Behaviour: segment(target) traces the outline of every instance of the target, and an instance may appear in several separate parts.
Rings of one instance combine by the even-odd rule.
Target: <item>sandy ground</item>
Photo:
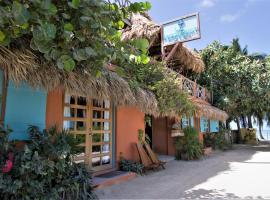
[[[217,152],[213,155],[198,161],[172,161],[167,163],[166,170],[161,170],[157,172],[151,172],[144,176],[140,176],[130,181],[97,190],[97,193],[100,199],[187,199],[262,199],[270,199],[270,145],[250,146],[238,145],[233,148],[235,149],[224,152]]]

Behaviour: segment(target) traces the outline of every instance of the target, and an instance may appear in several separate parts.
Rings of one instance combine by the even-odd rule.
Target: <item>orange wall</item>
[[[118,163],[121,153],[124,158],[136,161],[139,161],[139,158],[135,144],[136,143],[138,142],[138,130],[140,129],[145,130],[144,119],[144,113],[140,111],[135,107],[118,106],[116,110],[116,153],[117,163]]]
[[[46,118],[46,128],[49,128],[56,125],[58,129],[62,129],[63,119],[63,91],[59,89],[58,89],[48,92],[47,99]]]

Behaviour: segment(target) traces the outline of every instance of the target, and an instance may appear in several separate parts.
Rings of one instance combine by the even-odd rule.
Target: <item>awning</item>
[[[209,103],[201,99],[193,97],[190,97],[191,100],[194,105],[195,105],[196,109],[196,114],[200,116],[203,116],[209,119],[213,119],[221,121],[225,121],[227,120],[229,116],[225,111],[221,110],[220,109],[213,106]]]

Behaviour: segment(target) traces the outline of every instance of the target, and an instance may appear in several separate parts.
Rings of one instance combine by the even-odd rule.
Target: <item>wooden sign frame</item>
[[[178,43],[182,43],[190,41],[196,40],[201,38],[201,34],[200,21],[199,13],[198,12],[196,13],[190,14],[182,17],[171,20],[166,22],[161,25],[161,43],[162,49],[167,46],[173,45]],[[199,31],[198,37],[190,39],[168,43],[165,46],[164,41],[164,26],[171,23],[175,22],[181,19],[186,19],[192,17],[193,17],[196,16],[197,18],[197,25],[198,33]]]

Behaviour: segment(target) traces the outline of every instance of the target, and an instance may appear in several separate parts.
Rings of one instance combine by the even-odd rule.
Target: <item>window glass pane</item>
[[[68,94],[65,94],[65,103],[70,104],[75,104],[75,97]]]
[[[108,100],[104,100],[104,108],[108,108],[106,109],[110,108],[110,101]]]
[[[93,100],[93,107],[97,107],[101,108],[102,106],[102,101],[101,101],[94,99]]]
[[[190,126],[193,127],[194,127],[194,117],[192,115],[190,118]]]
[[[77,109],[77,117],[80,118],[86,118],[86,110],[84,109]]]
[[[102,123],[100,122],[93,122],[93,126],[92,129],[95,130],[102,130]]]
[[[109,148],[109,144],[104,144],[102,147],[102,153],[109,153],[110,149]]]
[[[92,154],[95,155],[102,153],[101,152],[101,146],[99,145],[93,145],[92,148]]]
[[[77,121],[77,126],[76,127],[78,131],[85,131],[86,129],[86,122],[81,121]]]
[[[102,159],[102,165],[110,164],[110,156],[103,156]]]
[[[102,111],[94,110],[93,111],[93,118],[96,119],[100,119],[102,116]]]
[[[75,130],[75,122],[73,121],[64,121],[63,124],[63,128],[66,130],[71,131]]]
[[[210,123],[210,132],[219,132],[219,121],[217,120],[211,120]]]
[[[183,129],[189,126],[190,125],[189,122],[189,117],[188,119],[186,115],[182,115],[181,123],[182,129]]]
[[[96,158],[92,158],[92,167],[95,167],[100,166],[100,159],[101,161],[100,157],[94,157]]]
[[[104,114],[104,119],[110,119],[110,115],[109,111],[105,111]]]
[[[101,142],[101,134],[93,134],[92,139],[93,144],[94,143]]]
[[[78,97],[77,101],[77,105],[81,105],[86,106],[87,105],[87,101],[86,97]]]
[[[110,141],[110,137],[109,133],[104,133],[103,136],[103,142],[109,142]]]
[[[110,123],[108,122],[104,122],[104,130],[110,130],[110,125],[109,127]]]
[[[75,109],[73,108],[68,107],[64,107],[64,117],[75,117]]]
[[[201,132],[203,132],[204,133],[209,131],[208,119],[204,117],[201,117],[200,122]]]

